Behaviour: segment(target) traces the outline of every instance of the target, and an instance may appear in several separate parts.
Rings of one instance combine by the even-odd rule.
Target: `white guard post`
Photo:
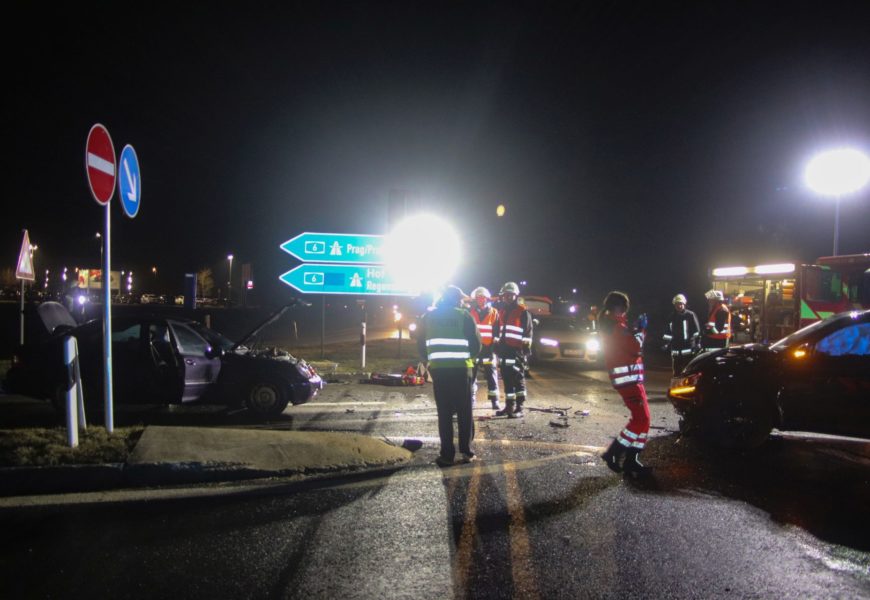
[[[76,339],[68,335],[64,340],[64,360],[66,376],[65,387],[66,425],[67,425],[68,443],[71,448],[76,448],[79,442],[78,438],[79,402],[77,397],[79,397],[80,374]]]
[[[361,333],[360,337],[361,349],[361,368],[365,369],[366,363],[366,321],[361,322]]]

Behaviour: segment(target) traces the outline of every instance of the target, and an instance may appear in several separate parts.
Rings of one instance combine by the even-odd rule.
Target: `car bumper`
[[[292,404],[297,405],[306,403],[313,399],[325,386],[326,384],[318,374],[304,381],[291,384],[292,394]]]

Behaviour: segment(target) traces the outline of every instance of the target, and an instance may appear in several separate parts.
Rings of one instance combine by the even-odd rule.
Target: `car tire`
[[[253,381],[248,387],[246,398],[246,405],[251,412],[260,417],[275,417],[281,414],[289,404],[289,396],[285,384],[273,378],[261,378]]]
[[[756,395],[747,395],[736,401],[733,396],[729,397],[720,397],[713,403],[711,412],[708,416],[705,435],[712,443],[721,448],[732,450],[751,450],[759,447],[767,441],[774,424],[773,411]]]

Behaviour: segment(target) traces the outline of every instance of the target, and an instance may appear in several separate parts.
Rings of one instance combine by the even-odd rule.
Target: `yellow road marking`
[[[468,596],[468,582],[472,561],[472,555],[474,547],[474,541],[478,534],[478,529],[476,524],[479,496],[481,467],[479,462],[476,462],[468,486],[465,510],[465,516],[461,532],[454,563],[454,589],[456,598],[464,598]],[[476,434],[476,441],[483,441],[484,433],[480,432]],[[451,483],[455,482],[456,478],[451,478]],[[452,493],[449,497],[452,499]]]
[[[524,510],[524,505],[516,474],[516,468],[514,463],[506,463],[504,468],[507,496],[507,506],[510,517],[509,530],[511,554],[512,575],[514,587],[513,592],[513,597],[534,600],[540,597],[537,584],[535,571],[532,562],[530,545]]]

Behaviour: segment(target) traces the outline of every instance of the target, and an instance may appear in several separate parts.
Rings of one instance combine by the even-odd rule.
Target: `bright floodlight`
[[[429,214],[423,214],[410,217],[398,224],[385,240],[383,251],[387,268],[398,284],[415,293],[431,292],[450,282],[460,262],[460,240],[454,229],[444,220]]]
[[[826,196],[838,197],[850,194],[859,190],[870,181],[870,158],[858,150],[845,148],[832,150],[819,154],[810,161],[806,169],[805,178],[807,185],[817,193]]]

